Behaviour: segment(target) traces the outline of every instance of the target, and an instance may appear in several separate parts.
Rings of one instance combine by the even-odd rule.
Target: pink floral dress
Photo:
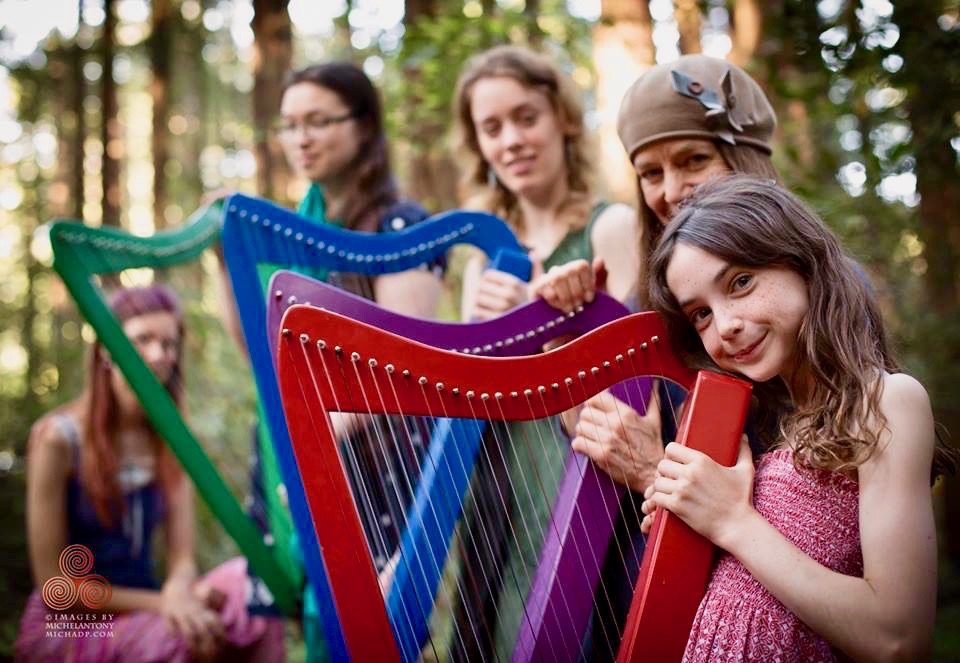
[[[764,588],[733,555],[724,553],[719,559],[695,618],[683,661],[734,661],[791,662],[836,661],[837,655],[826,641],[815,633]],[[798,471],[794,466],[790,449],[779,449],[767,453],[759,460],[754,483],[754,504],[759,513],[801,550],[825,566],[845,575],[862,576],[863,568],[859,529],[859,487],[855,481],[841,474],[822,471]]]

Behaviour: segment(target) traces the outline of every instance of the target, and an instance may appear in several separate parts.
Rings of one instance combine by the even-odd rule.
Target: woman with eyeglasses
[[[336,61],[311,66],[290,72],[285,82],[280,104],[280,118],[275,130],[287,160],[297,175],[306,179],[310,184],[296,212],[318,223],[334,225],[345,229],[369,232],[394,232],[424,220],[429,214],[420,204],[401,198],[392,173],[380,99],[372,83],[360,68],[349,62]],[[420,317],[433,317],[441,291],[440,273],[446,265],[442,260],[425,268],[368,278],[350,274],[321,274],[326,280],[371,299],[387,308]],[[243,346],[243,338],[238,319],[228,311],[226,323],[233,337]]]
[[[284,84],[275,131],[287,159],[296,174],[310,183],[296,212],[319,224],[329,224],[348,230],[377,233],[400,231],[427,218],[429,213],[419,204],[402,198],[393,179],[379,93],[361,69],[350,62],[333,61],[290,72]],[[433,318],[440,295],[446,260],[442,259],[406,272],[374,276],[329,272],[318,265],[316,269],[301,271],[372,300],[386,308],[416,317]],[[395,495],[384,488],[384,481],[374,478],[383,461],[376,461],[363,418],[335,413],[332,419],[339,439],[351,445],[358,464],[353,479],[371,486],[369,502],[375,512],[370,521],[382,522],[392,512]],[[260,456],[257,452],[252,472],[253,496],[252,515],[265,532],[268,528]],[[246,347],[230,284],[224,269],[225,325],[241,348]],[[315,649],[318,637],[311,592],[306,592],[304,627],[309,651]],[[265,289],[273,269],[261,269],[261,278]],[[377,560],[379,569],[388,568],[387,553]],[[396,546],[396,540],[383,543],[387,552]]]

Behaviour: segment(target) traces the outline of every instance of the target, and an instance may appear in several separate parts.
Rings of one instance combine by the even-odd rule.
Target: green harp
[[[182,227],[141,237],[110,227],[88,227],[79,222],[59,220],[51,225],[49,232],[54,258],[54,269],[62,279],[80,311],[125,377],[138,398],[149,420],[181,464],[201,497],[246,558],[251,569],[268,588],[278,609],[289,617],[298,614],[300,572],[286,553],[286,545],[269,546],[251,518],[247,514],[181,414],[167,391],[144,362],[108,306],[98,281],[100,277],[140,268],[164,270],[199,258],[204,250],[219,239],[222,223],[222,202],[197,211]]]

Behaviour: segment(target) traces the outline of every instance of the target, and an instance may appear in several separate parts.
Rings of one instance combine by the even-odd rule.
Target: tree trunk
[[[170,67],[172,56],[172,48],[174,21],[173,8],[168,0],[153,0],[151,5],[152,17],[152,32],[148,45],[152,76],[150,91],[153,103],[152,155],[154,172],[153,185],[153,194],[154,226],[158,231],[167,225],[165,212],[168,202],[166,167],[169,156],[167,127],[169,114],[168,92],[170,85]]]
[[[702,52],[700,33],[702,20],[697,0],[676,0],[674,14],[679,34],[679,46],[681,54],[689,54]]]
[[[748,63],[756,50],[762,33],[763,16],[759,3],[755,0],[735,0],[731,20],[731,32],[732,48],[728,58],[732,62],[742,67]]]
[[[532,48],[539,50],[543,42],[544,34],[537,22],[537,18],[540,12],[540,0],[526,0],[523,13],[528,25],[528,42]]]
[[[71,59],[71,84],[70,89],[71,99],[70,106],[75,119],[72,139],[71,158],[72,162],[70,192],[72,204],[71,217],[83,221],[85,198],[84,176],[86,171],[84,163],[85,157],[86,117],[84,107],[84,101],[86,94],[86,81],[83,74],[84,56],[84,50],[79,44],[75,42]],[[83,18],[83,1],[79,3],[78,18],[78,37],[85,28]]]
[[[122,141],[118,114],[116,86],[113,77],[113,63],[115,48],[116,17],[113,0],[104,0],[105,17],[102,40],[103,62],[101,83],[102,111],[101,139],[103,147],[102,174],[102,225],[119,226],[121,203],[120,168],[119,158],[122,153]]]
[[[64,94],[51,95],[50,105],[55,124],[55,134],[57,138],[57,162],[55,175],[47,199],[51,214],[57,217],[65,217],[70,213],[69,192],[71,180],[71,170],[72,160],[70,156],[73,145],[71,139],[75,120],[69,107],[70,99],[69,87],[73,83],[69,63],[69,46],[51,49],[47,55],[47,73],[52,84],[52,89],[63,91]]]
[[[346,0],[344,13],[334,19],[334,35],[331,53],[350,53],[352,49],[352,29],[349,23],[349,16],[353,6],[353,0]]]
[[[600,180],[606,190],[599,192],[614,199],[635,204],[637,198],[636,177],[618,136],[616,126],[619,105],[628,87],[655,62],[655,48],[652,38],[652,24],[648,0],[601,0],[601,20],[593,27],[593,63],[596,74],[597,108],[600,124],[598,129]]]
[[[417,112],[422,102],[414,91],[403,103],[409,110],[408,117],[422,116],[409,135],[409,144],[406,153],[408,162],[407,171],[409,176],[405,193],[433,211],[449,208],[456,203],[456,165],[435,138],[444,132],[444,127],[433,120],[424,121],[422,114]],[[432,0],[406,0],[405,7],[404,25],[406,30],[404,39],[406,44],[412,44],[423,37],[418,35],[416,22],[423,17],[435,17],[437,13],[436,1]],[[421,72],[418,66],[408,64],[405,70],[406,77],[411,83],[407,89],[416,91],[420,89]]]
[[[287,186],[291,176],[279,143],[270,130],[271,124],[278,112],[282,90],[283,78],[291,66],[293,50],[291,25],[288,10],[289,0],[254,0],[254,16],[252,21],[255,54],[254,59],[253,121],[256,138],[257,188],[259,194],[283,204],[288,204]]]

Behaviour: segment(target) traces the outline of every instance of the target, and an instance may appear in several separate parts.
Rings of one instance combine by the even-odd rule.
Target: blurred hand
[[[194,657],[201,659],[213,659],[217,654],[224,636],[224,628],[218,612],[210,607],[207,603],[215,602],[222,593],[199,583],[193,586],[186,582],[178,579],[172,579],[164,583],[161,593],[161,613],[174,631],[183,637]]]
[[[572,444],[574,450],[587,456],[615,481],[624,485],[634,492],[642,493],[655,479],[657,465],[663,456],[663,447],[659,398],[654,388],[646,413],[642,415],[625,403],[605,391],[587,400],[580,414]]]
[[[529,287],[531,298],[540,297],[553,307],[568,313],[582,305],[593,301],[596,291],[605,289],[607,274],[603,259],[598,257],[594,259],[592,265],[585,260],[576,260],[565,264],[552,267],[542,276],[534,280]]]
[[[493,269],[486,269],[481,275],[475,299],[471,318],[476,321],[489,320],[500,316],[511,309],[528,301],[528,284],[513,275]]]

